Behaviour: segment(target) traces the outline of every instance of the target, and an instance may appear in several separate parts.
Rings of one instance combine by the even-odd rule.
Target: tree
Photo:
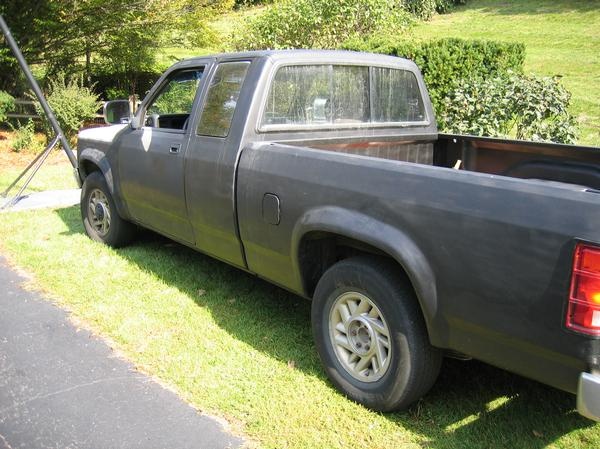
[[[84,71],[88,83],[95,59],[98,58],[97,64],[118,64],[122,62],[120,58],[126,58],[130,67],[139,61],[142,67],[155,62],[156,48],[165,45],[181,46],[196,44],[206,37],[206,18],[233,6],[234,0],[130,0],[126,2],[119,0],[5,0],[0,5],[0,10],[27,60],[30,65],[43,65],[45,77],[50,77],[57,73],[71,74]],[[18,71],[16,61],[7,47],[0,48],[0,89],[15,91]]]
[[[401,32],[409,22],[408,13],[399,7],[396,0],[281,0],[255,17],[250,17],[239,31],[235,44],[238,49],[253,49],[326,48],[336,48],[343,42],[352,37],[363,39],[374,33],[379,33],[395,35]]]

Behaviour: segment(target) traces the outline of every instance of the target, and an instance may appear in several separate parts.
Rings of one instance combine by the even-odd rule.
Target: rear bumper
[[[600,375],[599,375],[584,372],[580,374],[577,393],[577,409],[580,414],[588,418],[596,421],[600,421]]]

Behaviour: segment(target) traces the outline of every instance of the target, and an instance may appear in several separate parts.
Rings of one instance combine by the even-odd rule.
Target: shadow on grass
[[[474,10],[485,13],[500,15],[520,15],[524,14],[533,15],[573,12],[589,12],[598,10],[600,7],[600,0],[548,0],[514,1],[511,2],[503,0],[469,0],[465,5],[461,5],[456,7],[455,11],[465,11]]]
[[[406,412],[384,415],[394,424],[423,436],[428,447],[443,448],[483,448],[496,447],[519,448],[543,448],[567,433],[594,425],[574,412],[574,396],[475,361],[469,362],[446,360],[439,379],[430,393]],[[134,245],[118,250],[119,256],[195,299],[196,303],[208,309],[216,322],[231,335],[276,359],[285,362],[293,360],[297,369],[320,378],[325,377],[314,348],[310,327],[310,305],[307,301],[244,272],[148,231],[142,231]],[[55,211],[68,227],[68,234],[83,234],[78,208],[68,208]],[[587,432],[579,436],[583,448],[587,437],[598,440],[598,432],[592,436]]]

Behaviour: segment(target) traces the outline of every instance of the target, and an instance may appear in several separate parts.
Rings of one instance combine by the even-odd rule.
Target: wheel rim
[[[111,217],[109,204],[106,196],[100,189],[94,189],[89,196],[88,207],[88,213],[89,223],[97,234],[104,237],[110,230]]]
[[[366,295],[356,292],[345,292],[336,298],[330,313],[329,322],[329,331],[331,342],[338,360],[346,371],[355,379],[365,382],[375,382],[385,375],[389,367],[392,354],[392,347],[389,329],[385,320],[378,307]]]

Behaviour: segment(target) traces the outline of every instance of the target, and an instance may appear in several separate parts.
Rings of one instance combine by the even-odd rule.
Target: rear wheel
[[[352,399],[370,408],[381,411],[389,411],[405,408],[425,394],[432,386],[439,372],[442,352],[430,345],[424,321],[414,293],[405,276],[384,258],[368,257],[357,257],[338,262],[325,273],[317,285],[312,306],[312,324],[316,345],[327,374],[336,387]]]
[[[113,247],[120,247],[126,245],[132,239],[134,232],[134,225],[126,221],[119,216],[113,199],[103,176],[100,172],[96,171],[87,176],[82,187],[81,200],[81,212],[82,218],[87,235],[93,240],[101,242]]]

